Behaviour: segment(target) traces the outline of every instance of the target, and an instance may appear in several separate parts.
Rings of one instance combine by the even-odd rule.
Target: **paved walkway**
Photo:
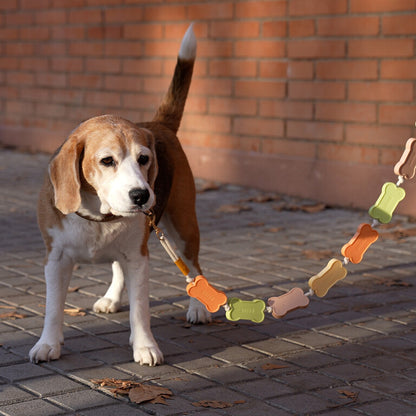
[[[79,308],[87,312],[66,317],[64,350],[61,360],[35,365],[27,361],[28,352],[41,333],[46,290],[43,281],[43,245],[36,223],[35,210],[37,194],[48,157],[0,150],[0,344],[0,414],[14,416],[79,415],[92,416],[121,415],[271,415],[416,415],[416,225],[404,217],[395,217],[392,226],[381,228],[382,237],[368,252],[363,263],[348,266],[349,275],[323,298],[312,297],[309,308],[296,311],[279,320],[268,315],[262,324],[228,322],[220,311],[211,325],[190,326],[184,320],[187,301],[184,290],[185,283],[153,237],[151,241],[151,308],[154,333],[165,355],[166,365],[150,368],[134,364],[128,341],[128,305],[114,315],[97,315],[90,309],[95,300],[105,292],[110,276],[110,267],[81,265],[75,270],[67,303],[70,309]],[[306,202],[288,198],[268,197],[256,190],[224,186],[198,193],[198,212],[202,236],[201,263],[207,278],[229,295],[249,300],[281,295],[297,285],[306,291],[308,278],[321,270],[332,256],[339,256],[339,248],[354,235],[358,223],[367,221],[367,213],[338,209],[322,209],[320,205],[305,206]],[[115,396],[107,388],[95,385],[90,380],[104,378],[131,380],[169,388],[173,394],[164,404],[133,404],[124,396]],[[370,190],[376,200],[379,190]]]

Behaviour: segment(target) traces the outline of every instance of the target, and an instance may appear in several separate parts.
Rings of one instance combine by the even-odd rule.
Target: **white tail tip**
[[[196,40],[195,34],[193,30],[193,22],[188,28],[182,40],[181,46],[178,54],[179,58],[186,60],[194,60],[196,56],[197,41]]]

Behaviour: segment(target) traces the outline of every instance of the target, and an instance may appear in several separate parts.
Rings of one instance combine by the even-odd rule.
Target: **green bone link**
[[[369,215],[373,218],[379,221],[384,224],[386,224],[390,222],[392,218],[393,212],[397,206],[400,201],[403,200],[406,194],[404,189],[391,182],[388,182],[383,185],[381,193],[375,204],[369,209]]]
[[[265,302],[263,300],[257,299],[250,301],[244,301],[240,299],[236,298],[231,298],[228,302],[229,310],[226,311],[226,315],[227,319],[232,321],[245,320],[249,320],[256,323],[261,323],[265,317],[264,313],[266,306]]]

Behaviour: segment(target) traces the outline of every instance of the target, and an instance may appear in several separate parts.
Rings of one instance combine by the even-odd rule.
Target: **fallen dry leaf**
[[[212,181],[204,181],[200,184],[197,184],[196,189],[197,187],[197,193],[201,193],[211,191],[218,190],[220,187],[220,185]]]
[[[416,236],[416,228],[405,229],[401,228],[400,229],[392,231],[386,232],[381,232],[380,235],[382,239],[388,239],[396,241],[400,241],[401,240],[409,237]]]
[[[380,285],[384,285],[390,287],[413,287],[413,284],[408,282],[405,282],[400,279],[390,279],[392,280],[387,279],[383,279],[377,282]]]
[[[173,395],[169,389],[153,385],[147,385],[137,382],[129,380],[123,380],[111,378],[106,378],[102,379],[92,379],[91,382],[100,386],[101,387],[108,387],[113,394],[128,395],[131,402],[138,403],[148,402],[156,404],[166,404],[166,399]]]
[[[267,371],[268,370],[280,369],[284,368],[288,368],[288,366],[286,365],[280,365],[271,363],[267,363],[261,366],[262,369]]]
[[[216,211],[218,213],[239,213],[245,211],[249,211],[252,209],[251,208],[245,205],[237,204],[227,204],[219,207]]]
[[[321,203],[317,203],[315,204],[309,204],[301,205],[300,209],[304,212],[307,213],[315,213],[323,211],[328,207],[325,204]]]
[[[69,287],[68,289],[68,293],[72,293],[76,292],[81,288],[78,286],[76,287]]]
[[[280,201],[281,199],[282,198],[278,195],[272,194],[259,194],[259,195],[242,200],[239,202],[248,202],[263,203],[276,201]]]
[[[0,314],[0,318],[3,319],[22,319],[27,317],[27,315],[19,313],[12,311],[14,312],[9,312]]]
[[[354,392],[347,390],[337,390],[337,392],[347,397],[348,398],[353,400],[356,401],[358,397],[359,393],[360,392]]]
[[[64,309],[64,313],[70,316],[85,316],[86,314],[85,310],[84,310],[80,308],[67,308],[69,309]]]
[[[148,402],[162,404],[166,404],[165,399],[171,397],[172,393],[169,389],[157,386],[152,385],[148,385],[140,384],[142,385],[132,388],[129,392],[129,399],[133,402],[139,404],[144,402]]]
[[[215,408],[219,409],[232,407],[233,406],[237,404],[241,404],[246,402],[243,400],[234,401],[233,403],[223,402],[225,401],[209,400],[200,400],[202,401],[191,403],[196,407]]]

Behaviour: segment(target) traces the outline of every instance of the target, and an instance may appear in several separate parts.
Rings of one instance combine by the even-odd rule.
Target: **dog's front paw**
[[[118,311],[120,306],[120,302],[116,301],[114,301],[109,298],[103,297],[98,300],[97,300],[93,306],[93,311],[97,313],[114,313]]]
[[[157,345],[152,345],[154,346],[146,347],[134,348],[134,361],[139,363],[140,365],[144,365],[155,366],[161,364],[163,364],[164,360],[163,355]]]
[[[32,363],[37,363],[43,361],[48,361],[55,360],[59,358],[61,353],[61,347],[60,343],[46,343],[40,340],[34,346],[29,353],[29,358]]]
[[[194,299],[191,298],[191,300],[189,308],[186,317],[188,322],[194,324],[203,324],[211,322],[211,315],[207,310],[204,305]]]

